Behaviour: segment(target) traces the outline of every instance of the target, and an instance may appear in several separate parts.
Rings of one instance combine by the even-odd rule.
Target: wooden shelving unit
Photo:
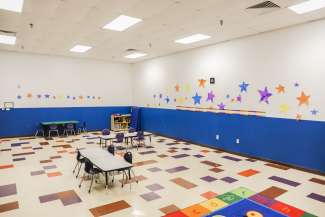
[[[124,114],[122,115],[118,114],[115,114],[111,115],[111,130],[114,131],[125,131],[129,129],[131,120],[131,115],[129,114]]]

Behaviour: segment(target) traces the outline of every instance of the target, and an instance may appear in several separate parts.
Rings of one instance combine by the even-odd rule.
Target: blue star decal
[[[196,95],[192,97],[194,101],[194,105],[199,104],[201,104],[201,100],[202,96],[199,96],[197,92]]]
[[[247,92],[247,87],[248,89],[249,84],[243,81],[242,84],[239,85],[241,93],[242,92]]]
[[[48,94],[46,94],[44,95],[46,99],[49,99],[50,97],[50,95]]]
[[[166,103],[168,104],[170,101],[169,97],[167,96],[165,99]]]
[[[311,111],[312,116],[313,115],[316,115],[320,112],[315,109],[314,109],[312,110]]]

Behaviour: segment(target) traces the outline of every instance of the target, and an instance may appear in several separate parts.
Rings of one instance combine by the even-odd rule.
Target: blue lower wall
[[[248,155],[280,162],[318,171],[325,172],[325,122],[309,121],[299,121],[288,119],[236,115],[209,113],[211,112],[197,112],[166,109],[142,108],[141,115],[141,121],[142,129],[158,133],[164,135],[194,142]],[[220,134],[220,139],[216,141],[216,134]],[[236,138],[240,138],[240,144],[236,144]]]
[[[4,111],[0,110],[0,137],[21,136],[32,135],[35,133],[35,129],[38,124],[43,121],[77,120],[86,122],[88,130],[101,130],[105,128],[110,128],[110,118],[111,114],[118,113],[124,114],[130,112],[130,107],[124,106],[126,107],[75,107],[53,108],[16,108],[9,111]]]

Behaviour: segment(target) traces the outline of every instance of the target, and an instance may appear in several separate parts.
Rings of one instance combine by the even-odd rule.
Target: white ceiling
[[[17,43],[13,46],[0,44],[0,49],[4,50],[80,57],[123,62],[132,62],[152,58],[232,39],[285,27],[323,18],[325,17],[325,9],[302,15],[298,15],[286,8],[289,6],[305,0],[273,0],[273,2],[281,6],[281,9],[271,11],[255,10],[246,10],[246,8],[264,0],[25,0],[22,14],[0,10],[0,29],[17,32]],[[121,14],[141,18],[142,22],[122,32],[118,32],[102,29],[102,27]],[[189,45],[174,44],[174,40],[196,33],[211,35],[211,39]],[[137,49],[149,54],[145,58],[134,60],[125,59],[125,50],[130,48]],[[80,54],[68,52],[76,44],[90,45],[94,48],[88,52]],[[224,22],[223,26],[219,26],[221,18]],[[30,28],[30,23],[33,23],[33,28]]]

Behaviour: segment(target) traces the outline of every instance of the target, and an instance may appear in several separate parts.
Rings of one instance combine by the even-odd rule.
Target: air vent
[[[246,9],[259,9],[274,8],[280,8],[280,6],[271,1],[267,1],[260,3],[249,7]]]

